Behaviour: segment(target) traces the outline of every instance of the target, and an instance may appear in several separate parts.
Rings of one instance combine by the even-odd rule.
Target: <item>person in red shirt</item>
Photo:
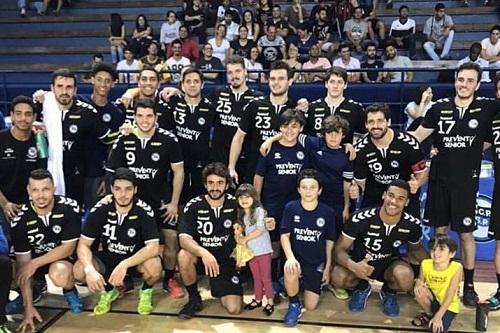
[[[200,56],[199,51],[199,46],[197,42],[192,39],[188,37],[188,28],[182,24],[179,29],[179,38],[182,43],[182,47],[181,54],[193,62],[196,62]],[[173,53],[171,45],[168,47],[167,54],[167,58],[171,57]]]

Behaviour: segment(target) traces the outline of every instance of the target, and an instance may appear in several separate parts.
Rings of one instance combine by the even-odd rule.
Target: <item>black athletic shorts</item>
[[[236,270],[236,263],[233,258],[221,259],[217,258],[219,266],[220,274],[216,277],[212,278],[211,276],[209,279],[210,289],[213,297],[218,298],[229,295],[236,295],[243,296],[243,290],[240,279],[240,275]],[[205,275],[205,268],[203,263],[201,259],[199,259],[196,265],[196,268],[199,275]]]
[[[476,199],[478,188],[478,182],[476,177],[475,179],[465,180],[461,183],[454,183],[448,182],[438,179],[430,179],[429,182],[426,202],[425,215],[431,226],[438,227],[451,226],[451,230],[461,233],[466,233],[473,232],[477,228],[475,219]]]
[[[93,257],[97,263],[96,269],[104,276],[107,281],[113,271],[123,259],[119,257],[110,255],[102,251],[98,251],[93,253]],[[141,277],[142,275],[135,266],[128,269],[126,274],[132,277]]]
[[[493,238],[498,241],[500,241],[500,190],[495,190],[493,195],[493,199],[491,209],[491,213],[489,225],[489,235]]]
[[[52,263],[50,263],[45,265],[38,268],[35,272],[33,276],[33,280],[38,281],[45,281],[45,275],[49,273],[49,270]],[[72,264],[74,264],[76,261],[75,257],[72,256],[65,258],[56,261],[66,261]]]
[[[396,261],[403,261],[401,258],[397,257],[391,257],[391,258],[369,262],[370,265],[374,267],[374,270],[370,276],[370,278],[374,279],[380,282],[385,282],[385,278],[384,276],[385,272],[389,267],[391,265]]]
[[[322,287],[322,280],[324,268],[324,263],[317,265],[313,265],[306,263],[300,263],[301,269],[301,289],[305,291],[306,290],[314,293],[320,296]]]

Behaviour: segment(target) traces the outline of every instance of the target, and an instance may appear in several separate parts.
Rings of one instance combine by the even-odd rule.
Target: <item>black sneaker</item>
[[[476,305],[478,301],[478,295],[473,288],[464,288],[463,293],[463,298],[462,300],[464,305],[471,307],[477,306]]]
[[[178,317],[181,319],[187,320],[192,318],[194,317],[196,313],[200,312],[203,308],[203,306],[201,300],[189,300],[188,302],[182,309],[179,313]]]

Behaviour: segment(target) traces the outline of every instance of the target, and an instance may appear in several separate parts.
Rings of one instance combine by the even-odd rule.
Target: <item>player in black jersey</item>
[[[35,329],[34,318],[41,322],[42,318],[33,305],[33,297],[32,282],[39,280],[44,281],[46,273],[56,286],[63,288],[63,292],[71,311],[75,313],[81,312],[83,307],[74,284],[72,259],[80,234],[80,210],[76,201],[66,197],[55,195],[55,188],[52,176],[48,170],[36,169],[29,174],[28,190],[31,200],[23,205],[18,214],[11,222],[12,236],[12,243],[16,257],[16,280],[21,290],[22,300],[24,307],[24,318],[20,325],[18,330]]]
[[[327,90],[326,97],[316,100],[309,105],[307,124],[305,130],[309,135],[320,135],[324,118],[330,115],[338,115],[344,118],[348,121],[350,131],[344,135],[343,143],[353,143],[355,137],[359,137],[366,132],[364,125],[364,110],[361,104],[345,97],[344,92],[348,85],[346,69],[334,66],[329,69],[327,77],[325,79],[325,86]]]
[[[150,99],[138,99],[135,104],[135,122],[137,127],[132,134],[121,136],[113,147],[108,162],[107,169],[110,173],[120,167],[127,167],[135,173],[137,180],[138,188],[137,197],[143,200],[153,208],[158,225],[161,230],[164,242],[163,259],[165,268],[164,289],[169,291],[174,298],[182,297],[182,290],[173,277],[175,272],[176,260],[178,250],[177,231],[178,208],[184,177],[183,157],[177,137],[172,133],[161,128],[156,128],[157,115],[154,101]],[[169,171],[172,171],[172,191],[170,191],[168,176]]]
[[[18,96],[12,100],[10,108],[10,115],[13,125],[11,128],[0,131],[0,207],[3,209],[0,212],[0,223],[6,223],[5,218],[9,221],[16,216],[19,211],[21,204],[28,201],[28,194],[26,189],[29,174],[33,169],[41,168],[43,163],[39,156],[34,135],[32,128],[35,118],[34,107],[32,100],[25,96]]]
[[[175,124],[174,128],[174,132],[178,138],[184,155],[184,172],[185,176],[183,189],[181,197],[181,203],[186,203],[189,199],[202,193],[203,189],[201,178],[201,172],[204,166],[208,164],[209,160],[210,132],[214,122],[215,112],[213,105],[208,99],[202,97],[201,92],[204,82],[203,75],[200,70],[193,68],[188,68],[183,71],[181,82],[184,96],[175,95],[171,97],[168,103],[169,108],[174,117]]]
[[[427,181],[427,171],[425,163],[425,155],[421,150],[418,141],[410,135],[390,128],[391,123],[389,106],[383,104],[373,104],[366,108],[366,126],[369,133],[355,144],[356,156],[354,163],[354,178],[357,184],[350,187],[351,198],[356,199],[359,195],[358,184],[363,190],[363,200],[362,207],[379,206],[382,202],[382,195],[390,182],[396,179],[401,179],[408,182],[411,189],[410,202],[405,211],[416,217],[420,217],[419,187]]]
[[[427,113],[422,123],[413,134],[421,142],[432,134],[434,146],[438,149],[438,154],[432,159],[429,177],[429,184],[426,204],[425,215],[431,225],[436,226],[436,233],[447,234],[449,227],[460,234],[464,272],[464,280],[463,301],[465,305],[475,306],[477,299],[477,294],[474,290],[473,278],[475,262],[475,243],[473,232],[476,228],[475,211],[483,146],[484,140],[491,128],[491,121],[500,108],[499,101],[475,96],[475,92],[480,88],[481,68],[475,63],[465,63],[458,68],[455,83],[455,97],[438,100]]]
[[[399,307],[397,303],[396,292],[400,291],[407,292],[412,290],[414,275],[412,267],[400,258],[398,249],[404,244],[408,244],[408,259],[413,264],[419,263],[428,256],[420,243],[422,232],[420,223],[418,219],[403,211],[409,202],[410,186],[404,180],[394,180],[387,187],[381,207],[367,208],[355,213],[345,225],[341,235],[336,243],[334,253],[335,264],[331,277],[332,283],[336,288],[354,288],[354,292],[349,303],[349,309],[354,312],[360,312],[365,309],[367,299],[372,290],[367,279],[374,279],[384,283],[380,295],[385,313],[389,316],[397,316],[399,312]],[[348,252],[352,246],[352,253]]]
[[[42,115],[49,143],[49,151],[48,168],[53,174],[56,187],[56,193],[63,194],[74,199],[79,203],[83,202],[84,185],[83,172],[85,164],[84,160],[83,147],[86,139],[90,137],[97,138],[107,144],[113,139],[109,137],[110,130],[104,123],[99,121],[97,110],[92,106],[75,97],[77,88],[75,74],[67,69],[58,69],[52,75],[51,94],[40,91],[35,92],[35,101],[40,102],[37,107],[43,107]],[[59,153],[62,146],[62,171]],[[58,132],[62,129],[62,139]],[[61,179],[64,174],[64,180]]]
[[[75,277],[81,281],[85,281],[92,292],[101,292],[99,301],[94,308],[94,314],[99,315],[107,313],[111,308],[111,303],[118,298],[119,294],[117,287],[123,287],[126,274],[142,276],[143,285],[139,293],[138,313],[142,315],[150,314],[153,308],[152,304],[153,284],[161,278],[161,261],[158,256],[159,246],[159,235],[152,208],[143,201],[136,197],[137,185],[134,173],[126,168],[118,168],[114,174],[111,185],[112,199],[109,203],[99,203],[92,208],[85,225],[77,248],[78,260],[75,264]],[[91,246],[95,240],[99,240],[102,250],[92,252]]]
[[[235,198],[226,192],[231,183],[231,179],[228,169],[222,163],[217,162],[206,165],[202,175],[207,194],[193,198],[185,207],[183,219],[179,226],[179,236],[181,248],[178,257],[180,273],[189,295],[189,301],[178,314],[181,319],[190,319],[198,312],[202,310],[202,303],[197,284],[197,270],[201,273],[203,272],[210,277],[210,288],[213,297],[220,298],[222,306],[231,314],[238,314],[241,310],[242,296],[243,292],[235,262],[230,256],[235,245],[233,225],[236,221],[237,206]]]
[[[240,120],[238,129],[234,135],[231,145],[229,157],[229,168],[232,177],[236,183],[240,182],[239,176],[236,170],[236,166],[241,153],[244,141],[247,135],[249,144],[245,152],[246,166],[247,170],[240,181],[252,183],[259,154],[260,145],[267,139],[277,134],[279,129],[279,120],[281,113],[288,109],[293,109],[298,107],[301,111],[307,110],[308,104],[306,100],[299,100],[300,104],[288,97],[288,90],[293,82],[293,75],[288,64],[282,61],[277,61],[272,64],[269,76],[270,95],[258,98],[247,105]]]

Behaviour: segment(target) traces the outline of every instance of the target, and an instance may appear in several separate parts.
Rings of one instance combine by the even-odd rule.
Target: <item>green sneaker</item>
[[[6,324],[2,324],[1,326],[0,324],[0,333],[12,333],[12,331],[8,328]]]
[[[97,315],[101,315],[105,314],[110,311],[111,307],[111,303],[118,298],[119,294],[119,291],[115,288],[108,292],[105,291],[101,292],[100,298],[97,304],[94,308],[94,313]]]
[[[137,312],[141,315],[148,315],[152,312],[153,308],[152,301],[153,290],[154,289],[151,288],[147,289],[141,289],[139,292],[139,302],[137,308]]]
[[[331,290],[335,297],[340,300],[345,300],[349,299],[349,295],[346,289],[340,288],[334,288],[334,286]]]

